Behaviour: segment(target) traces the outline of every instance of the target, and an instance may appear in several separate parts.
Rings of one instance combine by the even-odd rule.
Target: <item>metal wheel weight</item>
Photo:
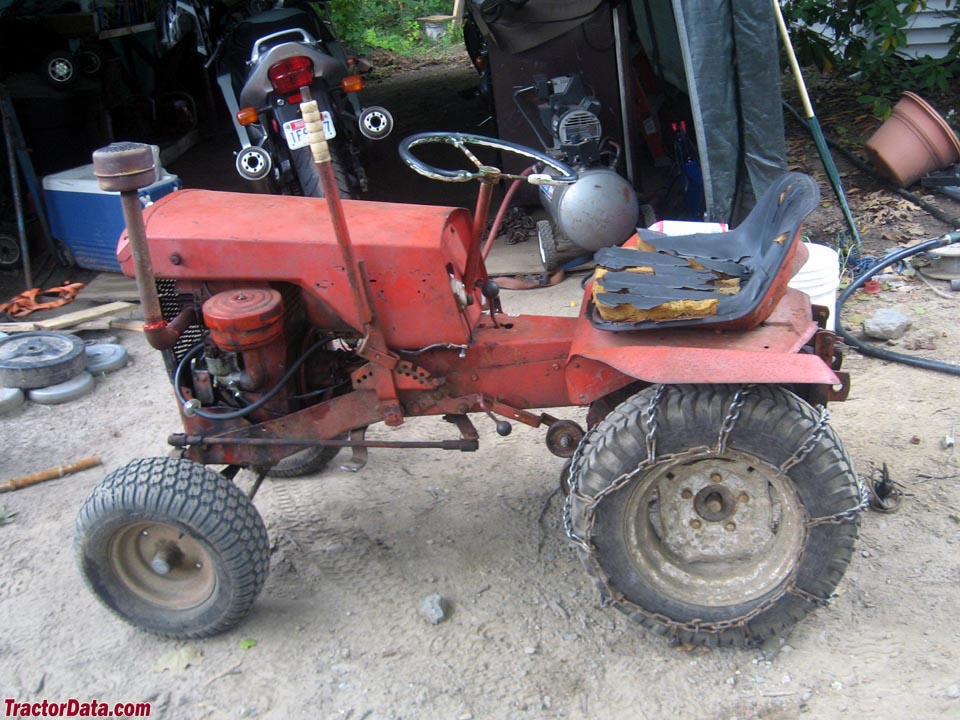
[[[100,343],[85,346],[84,351],[86,358],[86,368],[88,372],[94,375],[111,372],[125,367],[128,360],[128,354],[125,348],[119,344]]]
[[[66,403],[84,396],[94,389],[95,383],[93,375],[85,371],[66,381],[52,386],[28,390],[28,398],[35,403],[45,405],[50,405]]]

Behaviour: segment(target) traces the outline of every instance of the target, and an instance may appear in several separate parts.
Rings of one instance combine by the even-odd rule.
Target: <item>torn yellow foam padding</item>
[[[622,244],[622,247],[632,249],[649,252],[660,252],[657,248],[644,241],[636,233],[632,237]]]
[[[719,303],[718,299],[714,298],[703,300],[691,300],[685,299],[666,302],[653,308],[645,310],[639,309],[628,303],[623,303],[615,305],[606,305],[598,300],[595,285],[594,296],[594,302],[600,315],[604,320],[614,322],[628,322],[632,323],[648,321],[656,321],[707,317],[716,315]]]
[[[716,291],[721,294],[728,295],[737,295],[740,291],[740,279],[733,277],[724,277],[717,280],[712,283],[717,289]]]
[[[719,304],[719,299],[692,300],[686,299],[670,301],[649,309],[640,309],[628,303],[620,303],[613,306],[600,301],[599,297],[607,292],[601,281],[607,272],[604,268],[598,268],[595,272],[592,294],[593,301],[600,315],[604,320],[614,322],[636,322],[705,317],[715,315]]]

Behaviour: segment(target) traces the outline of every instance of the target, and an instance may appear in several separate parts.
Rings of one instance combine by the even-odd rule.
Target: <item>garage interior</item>
[[[468,187],[438,185],[410,173],[396,158],[396,143],[412,131],[448,130],[489,134],[538,149],[544,141],[534,81],[571,75],[581,77],[608,140],[619,155],[614,168],[635,190],[643,213],[629,219],[630,226],[665,218],[737,223],[783,166],[783,126],[779,113],[768,113],[768,97],[779,97],[779,76],[773,63],[761,61],[776,55],[775,42],[766,42],[770,10],[757,4],[716,13],[710,23],[685,24],[691,18],[704,16],[698,4],[635,0],[629,3],[571,0],[555,3],[466,3],[468,25],[483,37],[483,76],[464,73],[458,86],[439,90],[394,87],[388,74],[369,76],[363,100],[387,106],[398,119],[391,139],[364,147],[370,187],[362,199],[472,206],[474,199]],[[23,135],[14,142],[29,257],[38,276],[31,286],[53,286],[66,280],[87,279],[94,270],[117,271],[110,238],[120,221],[117,207],[110,227],[82,227],[83,205],[71,206],[68,224],[42,202],[65,177],[71,189],[94,149],[118,140],[157,144],[161,166],[170,176],[161,193],[178,186],[243,191],[257,190],[233,171],[236,140],[230,133],[230,118],[213,76],[190,38],[170,49],[160,47],[153,2],[62,2],[15,0],[2,6],[4,106]],[[9,160],[3,153],[0,276],[0,290],[6,299],[25,289]],[[66,87],[50,87],[42,62],[57,52],[68,52],[77,63],[77,78]],[[501,272],[536,272],[536,250],[530,247],[517,264],[508,259]],[[536,192],[525,186],[514,201],[542,219]],[[757,59],[746,67],[729,62],[739,51]],[[91,206],[101,201],[90,173]],[[492,159],[518,172],[517,159]],[[417,107],[403,106],[419,93]]]

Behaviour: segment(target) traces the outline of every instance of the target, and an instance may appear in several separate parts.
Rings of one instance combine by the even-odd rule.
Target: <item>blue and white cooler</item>
[[[68,248],[78,266],[90,269],[120,272],[121,268],[116,256],[118,240],[125,227],[119,193],[101,191],[92,166],[88,164],[43,177],[44,197],[51,234]],[[166,173],[156,161],[158,181],[138,192],[143,207],[182,187],[178,176]]]

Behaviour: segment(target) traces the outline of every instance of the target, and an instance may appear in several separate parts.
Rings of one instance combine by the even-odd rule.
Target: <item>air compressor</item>
[[[601,102],[587,92],[583,78],[578,75],[564,75],[549,79],[539,74],[532,85],[518,90],[514,98],[523,115],[548,153],[574,168],[579,178],[573,185],[540,187],[539,198],[550,219],[537,222],[537,233],[542,264],[550,272],[573,258],[590,256],[599,249],[621,244],[635,232],[640,210],[638,198],[631,184],[617,172],[621,153],[620,147],[604,135],[600,120]],[[551,135],[545,138],[518,98],[524,92],[536,92],[539,121]]]

